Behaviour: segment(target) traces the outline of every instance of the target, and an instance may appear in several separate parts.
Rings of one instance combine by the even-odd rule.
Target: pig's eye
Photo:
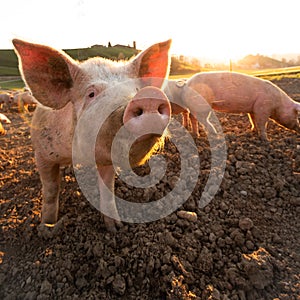
[[[98,89],[97,89],[93,86],[91,86],[91,87],[87,89],[86,94],[86,98],[89,100],[93,100],[98,94]]]
[[[94,98],[95,94],[94,90],[93,92],[90,92],[88,96],[90,99]]]

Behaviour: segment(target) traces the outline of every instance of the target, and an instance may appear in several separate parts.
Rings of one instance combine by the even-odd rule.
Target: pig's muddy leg
[[[200,136],[199,134],[199,130],[198,121],[192,114],[190,118],[192,132],[198,137]]]
[[[109,166],[99,166],[98,171],[101,178],[99,178],[100,196],[100,208],[101,212],[109,212],[109,216],[114,216],[114,219],[107,216],[108,215],[103,215],[105,225],[108,231],[116,232],[116,225],[121,223],[115,220],[120,218],[119,217],[116,206],[114,195],[113,193],[114,189],[114,184],[115,180],[114,178],[115,174],[113,166]]]
[[[55,224],[58,219],[59,199],[60,177],[60,171],[59,164],[52,164],[36,157],[37,165],[42,183],[42,189],[43,199],[41,217],[41,224]]]
[[[190,126],[190,115],[188,111],[186,111],[182,113],[182,125],[187,129],[191,129],[189,128]]]
[[[252,114],[248,114],[249,119],[252,126],[250,130],[257,131],[259,135],[263,141],[268,142],[268,140],[266,132],[266,125],[268,121],[269,117],[266,115],[265,114],[251,113]]]
[[[210,115],[210,111],[209,113],[205,112],[198,112],[197,115],[195,111],[194,114],[191,115],[191,121],[193,133],[198,137],[200,136],[199,132],[198,119],[199,121],[206,132],[206,133],[214,135],[218,134],[215,128],[209,119]],[[195,117],[193,116],[197,116],[197,118]]]
[[[60,169],[59,164],[52,164],[36,158],[37,164],[41,179],[42,183],[42,189],[43,199],[41,215],[41,224],[37,227],[39,236],[45,239],[50,239],[59,234],[63,230],[64,224],[64,220],[60,219],[57,223],[58,218],[59,202],[60,174]]]

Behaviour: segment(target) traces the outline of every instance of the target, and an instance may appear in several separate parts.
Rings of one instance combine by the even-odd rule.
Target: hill
[[[244,69],[264,69],[281,68],[290,67],[291,65],[285,61],[284,60],[280,61],[276,59],[261,55],[257,54],[258,55],[249,55],[238,61],[237,66]]]
[[[63,50],[73,58],[80,61],[84,60],[90,57],[99,56],[110,59],[114,60],[121,59],[128,59],[138,53],[138,50],[130,47],[120,45],[109,47],[104,46],[100,45],[95,45],[89,48],[73,49],[69,49]],[[0,50],[0,76],[19,76],[20,74],[18,68],[18,60],[16,55],[13,50]]]
[[[66,49],[64,51],[73,58],[77,60],[81,61],[85,60],[89,58],[98,56],[114,60],[127,60],[136,55],[140,51],[132,47],[122,45],[108,46],[98,45],[94,45],[88,48]],[[20,74],[18,68],[18,60],[16,55],[13,50],[0,50],[0,88],[4,89],[19,88],[24,87],[24,84],[20,78]],[[195,73],[200,71],[199,67],[185,61],[181,61],[175,57],[171,57],[171,75],[177,74],[183,75]]]

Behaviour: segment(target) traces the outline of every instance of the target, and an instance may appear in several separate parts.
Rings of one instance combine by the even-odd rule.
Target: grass
[[[232,71],[246,74],[251,75],[265,79],[272,80],[279,80],[283,78],[283,77],[290,78],[300,78],[300,66],[295,66],[297,67],[281,68],[274,69],[252,70],[234,70]],[[192,74],[176,75],[170,75],[169,78],[172,79],[190,78],[195,73],[190,73]],[[202,72],[217,71],[219,70],[207,69],[202,69]]]
[[[3,82],[0,75],[0,90],[12,90],[24,88],[25,84],[21,78],[19,78],[12,80],[4,80]]]

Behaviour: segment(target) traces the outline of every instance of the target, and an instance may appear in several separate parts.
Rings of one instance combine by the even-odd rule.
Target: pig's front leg
[[[109,217],[104,214],[104,222],[106,227],[109,231],[116,232],[116,224],[119,217],[116,206],[114,194],[114,190],[115,174],[113,166],[109,165],[110,166],[98,166],[99,178],[100,200],[100,208],[101,212],[108,212],[113,218]]]
[[[41,224],[54,224],[58,221],[59,200],[60,178],[60,168],[59,164],[55,164],[48,162],[43,159],[37,154],[36,156],[36,160],[38,171],[39,171],[42,184],[42,189],[43,199],[41,217]]]

